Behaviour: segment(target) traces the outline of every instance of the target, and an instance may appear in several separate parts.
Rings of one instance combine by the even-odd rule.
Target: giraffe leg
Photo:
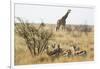
[[[66,30],[65,26],[63,27],[64,31]]]
[[[62,30],[63,32],[64,28],[62,25]]]
[[[65,26],[62,26],[62,31],[65,31]]]
[[[56,31],[58,31],[60,27],[61,26],[57,26],[56,29]]]
[[[56,27],[56,32],[58,29],[58,27]]]

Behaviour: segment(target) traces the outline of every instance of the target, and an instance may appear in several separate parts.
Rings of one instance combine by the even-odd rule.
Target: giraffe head
[[[68,9],[68,13],[72,12],[71,11],[71,9]]]

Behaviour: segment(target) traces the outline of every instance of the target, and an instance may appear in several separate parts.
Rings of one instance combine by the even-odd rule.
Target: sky
[[[72,10],[67,19],[66,20],[66,24],[84,24],[93,25],[94,23],[94,9],[92,8],[87,8],[73,7],[64,7],[50,6],[45,6],[41,5],[43,6],[39,5],[27,5],[23,4],[25,5],[20,4],[16,4],[15,7],[15,17],[19,17],[23,19],[25,21],[31,22],[32,24],[32,22],[35,23],[40,23],[42,22],[50,24],[56,24],[58,19],[60,19],[64,14],[65,16],[65,12],[66,14],[69,8],[70,9]],[[17,21],[19,20],[15,19],[16,22],[19,22]]]

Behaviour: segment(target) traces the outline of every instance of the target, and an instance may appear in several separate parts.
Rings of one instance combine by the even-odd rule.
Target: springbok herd
[[[47,55],[50,56],[56,56],[54,57],[62,56],[66,57],[75,56],[86,56],[87,55],[87,51],[85,50],[81,50],[81,48],[77,46],[73,45],[72,45],[68,48],[67,49],[63,48],[61,48],[60,44],[54,44],[50,47],[52,47],[52,49],[53,50],[49,51],[49,47],[46,48]]]

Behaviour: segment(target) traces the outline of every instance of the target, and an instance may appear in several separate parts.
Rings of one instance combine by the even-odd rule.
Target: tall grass
[[[56,32],[55,29],[56,26],[54,25],[52,26],[48,24],[49,25],[45,24],[46,25],[42,24],[38,24],[30,23],[24,21],[20,18],[16,18],[19,20],[19,23],[15,23],[15,51],[16,49],[15,56],[15,65],[30,64],[51,63],[56,63],[69,62],[84,61],[88,61],[93,60],[94,56],[94,35],[93,26],[87,25],[69,25],[71,26],[67,25],[66,27],[66,31],[60,31]],[[44,51],[48,48],[47,47],[51,47],[51,46],[53,43],[60,44],[61,48],[64,49],[68,49],[71,45],[75,45],[76,47],[80,47],[81,50],[86,50],[87,52],[87,56],[83,57],[84,56],[72,56],[68,57],[60,56],[58,58],[50,56],[48,56],[46,51]],[[52,48],[50,48],[48,49],[52,50]],[[25,51],[27,48],[27,52]],[[51,29],[46,29],[49,28]],[[52,32],[51,30],[52,28]]]

